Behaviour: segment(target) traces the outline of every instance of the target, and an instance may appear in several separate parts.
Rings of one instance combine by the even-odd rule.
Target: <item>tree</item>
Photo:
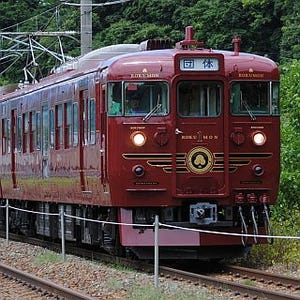
[[[282,38],[280,44],[280,52],[281,58],[284,62],[290,59],[300,59],[300,2],[297,0],[287,0],[283,2],[278,0],[278,6],[280,6],[283,13],[282,19],[283,25],[281,29],[282,31]]]
[[[300,204],[298,200],[300,199],[300,60],[295,60],[283,65],[281,69],[282,76],[281,77],[281,108],[282,112],[281,123],[281,137],[282,141],[281,154],[281,179],[280,190],[279,205],[276,209],[278,214],[281,215],[280,210],[284,209],[291,210],[296,210],[300,208]]]

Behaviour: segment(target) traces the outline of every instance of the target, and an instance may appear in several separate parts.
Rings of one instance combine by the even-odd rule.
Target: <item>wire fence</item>
[[[19,208],[9,205],[9,200],[6,200],[6,205],[0,206],[0,209],[6,209],[6,239],[7,245],[9,242],[9,211],[10,209],[27,213],[35,214],[40,215],[57,216],[60,223],[61,249],[61,254],[64,261],[66,259],[65,246],[65,219],[69,218],[87,222],[91,222],[95,223],[104,224],[123,226],[146,227],[153,228],[154,232],[153,240],[154,252],[154,284],[156,288],[158,285],[159,259],[159,231],[163,229],[174,229],[186,231],[190,231],[197,232],[200,234],[209,234],[230,236],[234,236],[244,238],[252,237],[255,238],[280,239],[295,240],[300,240],[300,236],[289,236],[267,235],[240,233],[229,232],[209,230],[200,229],[183,227],[166,224],[159,222],[159,218],[157,214],[153,224],[146,224],[128,223],[116,222],[92,219],[76,216],[65,213],[63,207],[60,212],[56,213],[43,212],[35,211]]]

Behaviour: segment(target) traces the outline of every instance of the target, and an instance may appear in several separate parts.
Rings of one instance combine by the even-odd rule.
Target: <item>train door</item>
[[[42,152],[42,174],[43,178],[48,178],[49,176],[49,114],[48,105],[43,105],[42,108],[42,136],[41,134],[42,140],[42,148],[41,146]]]
[[[227,192],[228,186],[226,177],[225,154],[226,145],[224,135],[224,128],[226,128],[224,121],[223,105],[224,89],[222,81],[212,80],[182,80],[177,82],[176,88],[177,102],[177,121],[175,130],[176,138],[176,161],[173,162],[173,169],[176,169],[175,184],[175,193],[177,197],[212,198],[224,196]]]
[[[16,153],[15,148],[16,150],[16,145],[17,133],[16,135],[17,130],[16,126],[17,122],[17,113],[15,109],[14,108],[11,112],[11,172],[13,188],[17,188],[16,169]]]
[[[100,115],[99,119],[97,116],[97,121],[99,120],[100,122],[97,127],[99,128],[100,127],[100,160],[100,178],[104,191],[106,191],[106,186],[108,181],[107,166],[107,146],[106,142],[107,122],[107,116],[106,107],[105,103],[106,95],[105,85],[98,83],[96,86],[96,94],[99,99],[97,109],[97,114],[98,116],[98,111]]]

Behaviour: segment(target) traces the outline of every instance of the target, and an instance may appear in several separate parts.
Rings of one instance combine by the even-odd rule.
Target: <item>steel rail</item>
[[[96,298],[86,295],[57,284],[51,281],[37,277],[37,276],[19,270],[4,264],[0,263],[0,272],[9,276],[27,283],[35,287],[56,295],[63,297],[66,299],[75,300],[96,300]]]
[[[300,289],[300,279],[295,277],[286,276],[277,274],[272,274],[272,273],[254,269],[231,265],[226,265],[222,266],[223,271],[230,272],[238,273],[241,275],[251,276],[260,279],[271,281],[275,283],[280,283],[282,284],[295,286],[296,288]]]
[[[248,295],[250,294],[254,296],[261,297],[265,299],[276,300],[300,300],[300,296],[288,294],[283,293],[265,289],[242,284],[208,276],[204,275],[197,274],[179,270],[167,267],[160,267],[160,273],[166,275],[177,277],[187,280],[195,281],[223,289],[227,289],[233,291],[237,291],[243,294]]]

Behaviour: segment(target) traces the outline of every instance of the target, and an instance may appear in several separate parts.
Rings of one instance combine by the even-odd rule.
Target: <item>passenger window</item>
[[[17,151],[20,152],[21,152],[22,146],[22,118],[20,115],[17,119],[17,144],[16,142],[17,146]]]
[[[118,83],[110,83],[108,86],[108,114],[112,116],[118,116],[122,115],[122,86],[121,82],[116,82]]]
[[[2,154],[5,154],[10,153],[10,120],[8,119],[2,119]]]
[[[36,115],[35,111],[33,111],[29,113],[29,122],[30,140],[30,152],[33,152],[36,147]]]
[[[51,125],[50,121],[53,120],[53,113],[52,109],[50,112],[52,112],[52,118],[50,118],[50,114],[47,106],[43,106],[42,109],[42,155],[48,155],[49,141],[50,123]],[[52,123],[53,125],[53,122]]]
[[[54,113],[52,109],[50,110],[49,111],[49,126],[50,142],[50,148],[54,148]]]
[[[73,146],[77,146],[78,144],[78,103],[73,103],[72,119],[73,127]]]
[[[58,104],[60,105],[56,105],[55,110],[55,115],[56,113],[55,120],[55,149],[60,149],[63,144],[63,108],[62,104]]]
[[[95,144],[96,140],[96,116],[95,105],[95,101],[94,99],[90,99],[89,104],[89,143],[91,144]]]
[[[24,113],[23,114],[23,144],[23,153],[26,153],[28,148],[29,142],[29,121],[28,112]]]
[[[36,138],[35,136],[36,144],[36,150],[40,150],[41,148],[41,117],[40,112],[36,112]]]
[[[271,110],[272,115],[280,115],[279,97],[279,83],[277,82],[272,82],[272,112]]]
[[[65,138],[65,142],[64,140],[65,145],[64,146],[66,149],[70,147],[71,143],[72,135],[72,107],[71,102],[68,102],[64,104],[64,108],[65,124],[65,130],[64,128],[65,134],[64,133]]]

